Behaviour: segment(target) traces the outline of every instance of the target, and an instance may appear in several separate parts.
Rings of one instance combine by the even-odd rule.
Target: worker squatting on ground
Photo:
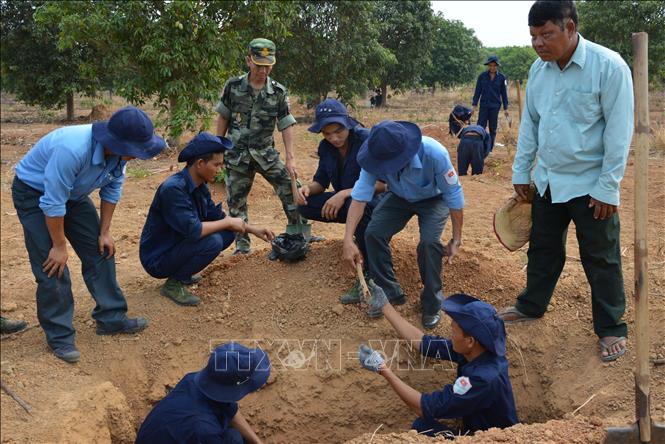
[[[491,150],[491,139],[483,127],[479,125],[470,125],[461,129],[459,133],[460,140],[457,151],[458,163],[458,174],[461,176],[467,175],[469,166],[471,165],[472,175],[482,174],[483,172],[485,159],[489,154]]]
[[[249,45],[249,53],[245,59],[250,72],[228,80],[224,87],[221,97],[216,109],[219,114],[217,122],[217,134],[221,136],[227,135],[235,145],[235,149],[227,153],[224,160],[227,173],[226,182],[227,187],[229,212],[232,217],[239,217],[248,223],[247,201],[256,173],[260,173],[273,187],[280,200],[289,224],[301,226],[307,222],[298,213],[291,187],[291,176],[297,177],[293,143],[293,126],[297,122],[291,114],[289,100],[286,88],[268,76],[276,62],[274,42],[266,39],[253,39]],[[236,233],[236,254],[250,252],[250,239],[246,233]],[[279,158],[279,153],[275,148],[273,134],[276,124],[282,135],[285,149],[286,165]]]
[[[465,434],[496,427],[501,428],[510,427],[518,422],[512,388],[508,372],[508,362],[505,356],[505,329],[493,306],[463,293],[452,295],[443,301],[443,309],[451,318],[452,335],[450,339],[426,335],[403,318],[388,301],[385,293],[371,282],[370,310],[382,312],[400,336],[418,349],[423,356],[452,361],[458,364],[457,378],[453,384],[446,384],[442,390],[424,394],[409,386],[393,373],[381,354],[363,343],[359,350],[359,359],[362,366],[383,376],[397,394],[418,416],[411,427],[419,432],[432,436],[440,434],[450,435]],[[462,418],[462,430],[454,430],[437,420]]]
[[[364,259],[353,240],[353,235],[363,215],[366,204],[374,198],[376,180],[386,183],[388,190],[374,210],[365,234],[369,275],[386,293],[393,306],[406,303],[405,295],[395,276],[389,243],[392,237],[403,229],[414,215],[418,216],[420,239],[417,249],[418,266],[424,287],[421,293],[422,323],[425,328],[433,328],[440,320],[441,303],[443,299],[441,274],[443,257],[448,256],[450,264],[461,246],[464,200],[462,188],[445,147],[430,137],[422,136],[418,126],[409,122],[383,121],[372,128],[369,136],[360,149],[358,156],[358,162],[362,169],[351,195],[353,200],[348,211],[343,247],[343,257],[355,269],[357,263]],[[449,215],[452,219],[452,238],[445,247],[440,239]]]
[[[494,55],[490,55],[484,63],[488,68],[486,72],[481,73],[477,79],[474,95],[472,101],[474,113],[480,99],[480,107],[476,124],[486,129],[489,123],[489,131],[491,138],[491,144],[490,153],[493,148],[495,142],[498,123],[498,117],[501,106],[503,104],[505,114],[508,119],[508,99],[506,86],[507,81],[504,75],[496,70],[500,65],[498,57]]]
[[[318,151],[319,163],[312,181],[300,188],[297,200],[299,212],[305,219],[326,222],[345,223],[351,202],[351,191],[360,174],[360,168],[357,158],[360,147],[369,135],[369,130],[362,127],[360,123],[349,116],[346,107],[336,99],[326,99],[317,106],[313,125],[308,128],[310,132],[322,134],[324,138],[319,144]],[[365,206],[364,213],[354,232],[354,238],[363,257],[363,264],[368,264],[365,245],[365,231],[373,210],[385,190],[385,184],[376,181],[373,199]],[[361,292],[360,283],[357,278],[355,283],[351,289],[341,296],[341,303],[360,303]],[[325,191],[332,185],[333,191]]]
[[[145,318],[128,318],[126,300],[116,280],[115,245],[109,230],[116,204],[120,198],[125,177],[126,162],[134,158],[147,159],[154,157],[164,149],[165,141],[154,134],[152,122],[143,111],[130,106],[119,110],[107,121],[56,129],[39,140],[18,164],[12,187],[13,202],[24,231],[25,242],[32,270],[37,282],[37,315],[49,346],[57,357],[68,362],[78,362],[80,354],[75,345],[75,330],[72,324],[74,304],[68,267],[67,239],[81,260],[84,282],[97,304],[91,315],[97,322],[97,334],[135,333],[148,326]],[[93,202],[88,195],[98,187],[101,200],[99,216]]]
[[[270,364],[268,356],[261,349],[249,349],[237,343],[232,342],[218,346],[212,353],[206,367],[199,371],[187,374],[152,410],[145,419],[137,435],[136,444],[180,444],[184,443],[223,444],[261,443],[260,439],[240,412],[238,402],[248,394],[257,390],[265,384],[270,374]]]
[[[513,171],[512,183],[521,200],[526,198],[532,176],[537,189],[532,206],[532,226],[529,244],[526,289],[518,296],[516,304],[500,313],[506,323],[534,320],[544,315],[565,262],[566,233],[571,220],[575,223],[581,261],[591,288],[594,333],[599,337],[602,361],[612,361],[625,353],[627,328],[622,318],[625,308],[625,297],[621,263],[619,218],[620,184],[624,174],[633,128],[633,90],[630,68],[616,52],[586,40],[576,32],[578,19],[574,1],[537,1],[531,8],[528,17],[533,46],[540,57],[531,66]]]
[[[196,274],[202,270],[233,242],[237,233],[252,234],[265,241],[271,241],[275,236],[270,230],[249,225],[240,218],[226,216],[220,204],[216,205],[213,201],[207,185],[222,170],[225,152],[234,148],[229,139],[202,132],[193,138],[178,156],[178,161],[187,163],[185,168],[170,177],[160,185],[151,204],[141,237],[139,255],[144,269],[152,276],[159,279],[167,279],[160,293],[181,305],[197,305],[201,300],[189,291],[187,286],[200,280]]]

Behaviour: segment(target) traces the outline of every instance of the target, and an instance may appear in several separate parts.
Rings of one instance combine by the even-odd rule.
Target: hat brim
[[[248,394],[257,390],[263,386],[268,380],[270,373],[270,364],[267,354],[264,353],[264,357],[259,364],[248,381],[242,384],[221,384],[209,376],[205,368],[196,373],[194,380],[197,387],[206,397],[214,401],[221,402],[237,402]]]
[[[422,143],[422,134],[420,129],[417,125],[410,122],[402,121],[395,121],[406,128],[406,140],[404,149],[399,155],[388,160],[374,158],[369,149],[369,138],[364,141],[359,150],[357,157],[357,161],[361,168],[374,175],[383,175],[396,173],[406,166],[418,151]]]
[[[507,249],[512,252],[517,251],[529,241],[530,233],[530,224],[528,229],[524,228],[516,227],[513,222],[515,212],[519,211],[524,213],[522,217],[530,218],[531,210],[531,204],[527,202],[517,202],[511,205],[509,201],[496,211],[493,217],[493,229],[496,236],[500,243]]]
[[[166,142],[160,137],[153,134],[150,140],[143,142],[128,141],[119,138],[110,132],[108,128],[108,121],[96,122],[92,124],[92,134],[94,139],[104,147],[109,149],[115,154],[121,156],[128,156],[144,160],[152,158],[162,152],[166,146]]]
[[[348,116],[330,116],[321,119],[308,128],[308,131],[315,133],[320,133],[325,126],[336,123],[341,125],[347,129],[352,129],[360,123],[352,118]]]
[[[273,56],[262,57],[251,54],[250,57],[251,61],[256,65],[261,66],[271,66],[275,64],[276,62],[276,58],[277,57]]]
[[[485,62],[484,65],[489,65],[491,63],[496,63],[497,66],[501,66],[501,65],[498,61],[494,60],[489,60]]]

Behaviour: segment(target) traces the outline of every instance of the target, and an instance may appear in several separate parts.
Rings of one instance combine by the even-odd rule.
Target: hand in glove
[[[375,372],[378,372],[381,366],[385,362],[383,358],[380,353],[374,350],[366,344],[361,344],[358,351],[359,359],[361,366],[368,370]]]
[[[369,279],[368,283],[368,287],[370,294],[369,304],[369,308],[367,312],[368,316],[374,318],[382,316],[383,312],[382,311],[383,306],[389,302],[382,288],[376,285],[372,279]]]

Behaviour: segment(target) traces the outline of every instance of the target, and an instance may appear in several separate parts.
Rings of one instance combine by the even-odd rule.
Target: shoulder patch
[[[445,177],[446,182],[450,185],[454,185],[458,183],[458,178],[455,169],[452,167],[446,172]]]
[[[453,386],[453,392],[458,395],[463,395],[467,393],[472,387],[469,378],[465,376],[460,376],[455,382]]]

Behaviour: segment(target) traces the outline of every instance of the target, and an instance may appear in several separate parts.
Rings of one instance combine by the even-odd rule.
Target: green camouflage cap
[[[274,43],[268,39],[258,38],[251,41],[249,45],[249,51],[252,62],[258,65],[265,65],[270,66],[275,64],[276,60],[275,56],[276,48]]]

